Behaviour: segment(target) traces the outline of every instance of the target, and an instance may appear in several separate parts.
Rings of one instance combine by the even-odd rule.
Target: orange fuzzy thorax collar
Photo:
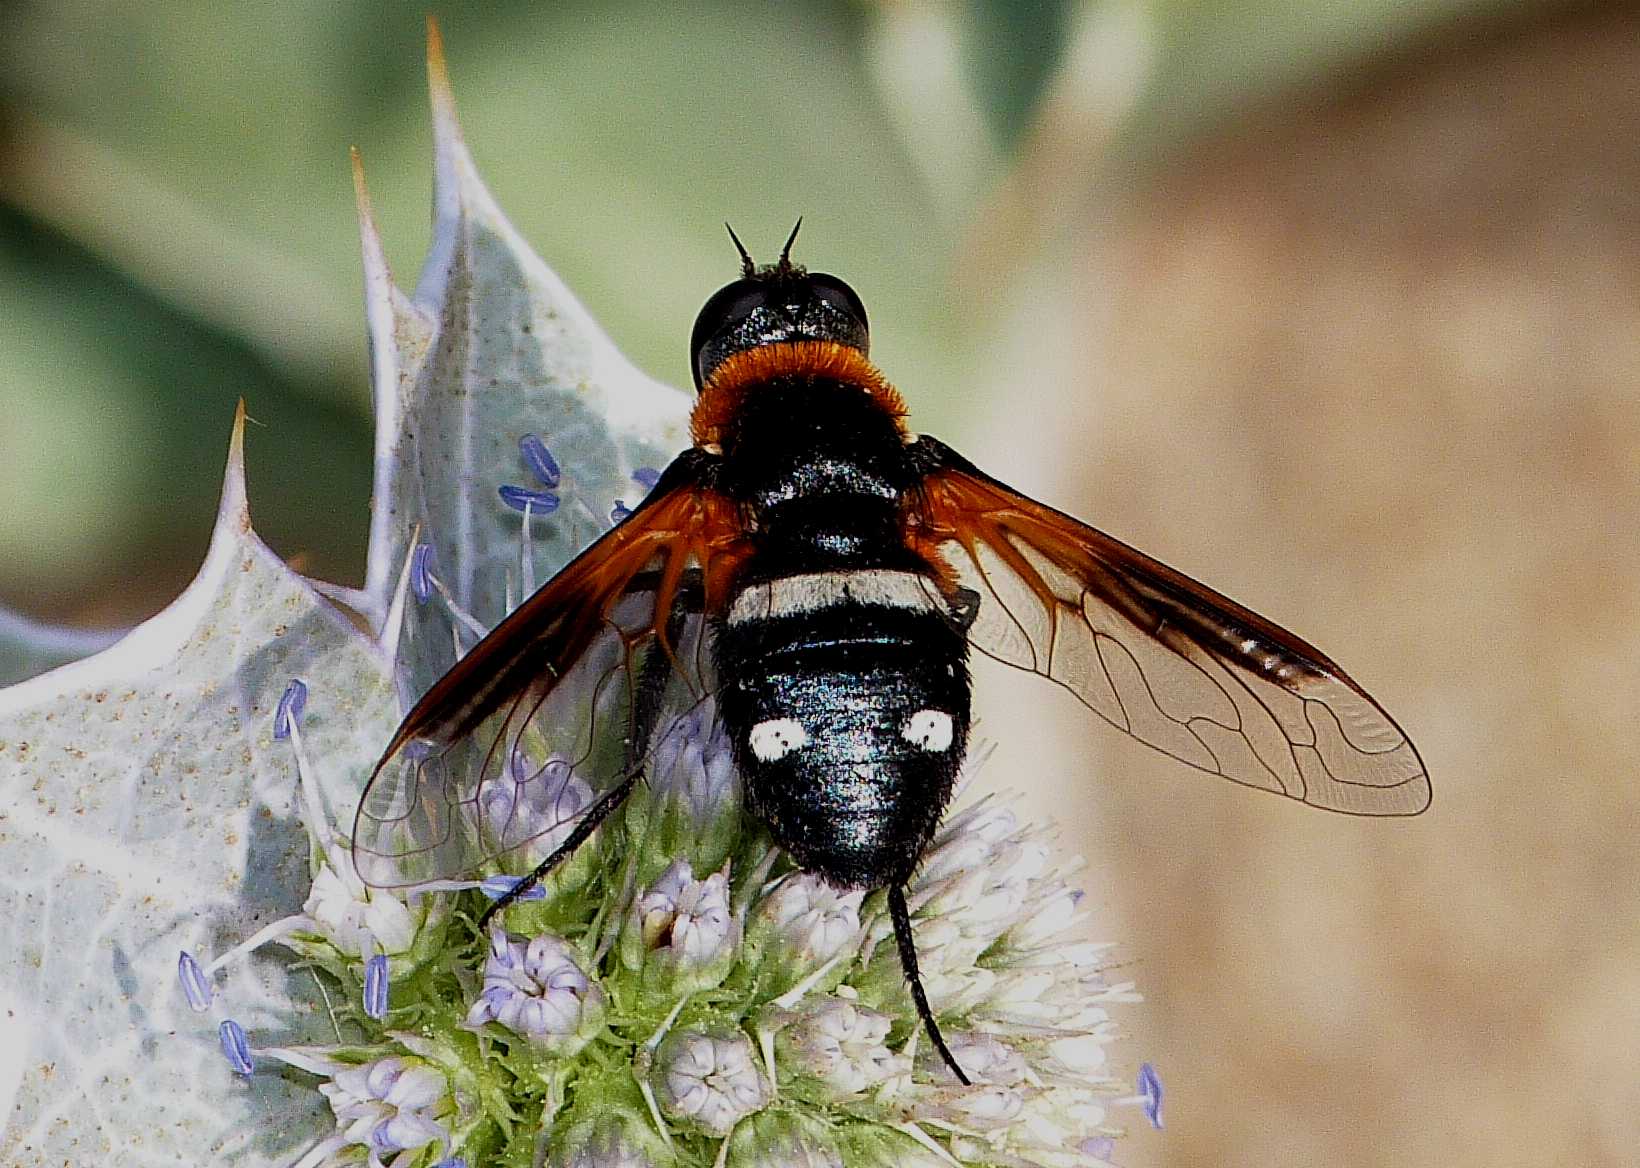
[[[717,366],[703,387],[691,416],[691,436],[698,448],[719,450],[722,428],[737,414],[748,395],[767,382],[779,378],[820,378],[856,386],[862,390],[903,428],[907,409],[899,393],[870,361],[855,348],[833,341],[808,340],[764,345],[734,353]]]

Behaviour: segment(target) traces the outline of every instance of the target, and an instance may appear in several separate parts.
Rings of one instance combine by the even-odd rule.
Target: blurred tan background
[[[920,423],[996,471],[1288,624],[1338,658],[1402,721],[1430,764],[1436,804],[1414,822],[1336,818],[1205,779],[1109,734],[1051,688],[987,675],[982,731],[1000,742],[985,784],[1023,788],[1088,858],[1089,904],[1149,1000],[1124,1012],[1120,1062],[1155,1061],[1169,1089],[1166,1132],[1135,1130],[1118,1155],[1127,1165],[1626,1165],[1640,1162],[1640,857],[1632,727],[1640,674],[1640,16],[1628,6],[1182,4],[705,6],[498,6],[495,15],[442,14],[467,134],[503,205],[626,346],[657,374],[685,384],[683,340],[701,297],[729,275],[719,220],[765,242],[804,212],[804,260],[855,281],[873,314],[877,358],[904,388]],[[232,398],[250,396],[252,510],[277,547],[334,578],[360,573],[368,451],[357,267],[343,149],[360,143],[400,274],[412,273],[424,240],[425,152],[417,14],[331,5],[254,18],[214,7],[44,3],[17,10],[0,56],[0,500],[0,600],[35,614],[91,624],[153,612],[188,575],[203,544]]]
[[[1640,1163],[1640,945],[1634,709],[1640,694],[1640,101],[1640,20],[1619,9],[1446,29],[1393,58],[1263,104],[1178,150],[1115,201],[1093,197],[1071,267],[1088,338],[1079,394],[1050,408],[1063,497],[1079,510],[1323,643],[1405,721],[1434,777],[1433,811],[1414,822],[1343,821],[1208,784],[1095,731],[1077,743],[1103,779],[1081,805],[1091,854],[1110,859],[1112,902],[1148,998],[1135,1038],[1165,1066],[1178,1104],[1164,1140],[1140,1143],[1165,1164],[1615,1165]]]

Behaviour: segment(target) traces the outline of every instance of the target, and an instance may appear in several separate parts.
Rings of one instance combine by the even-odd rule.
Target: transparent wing
[[[1222,595],[1095,529],[1028,498],[987,476],[937,441],[924,437],[916,445],[927,474],[912,507],[913,537],[938,567],[948,571],[947,589],[967,588],[979,597],[968,639],[977,650],[1008,664],[1046,676],[1066,687],[1094,712],[1133,737],[1195,768],[1325,809],[1359,815],[1416,815],[1427,807],[1432,797],[1427,772],[1415,748],[1389,715],[1330,659],[1305,641]]]
[[[644,658],[661,653],[678,683],[704,695],[707,683],[702,612],[712,611],[742,551],[732,506],[702,485],[687,453],[674,463],[638,510],[581,554],[489,633],[417,702],[384,751],[363,794],[351,837],[355,866],[366,883],[383,888],[473,876],[493,863],[546,857],[600,791],[640,762],[630,735],[641,701],[639,681]]]
[[[365,793],[353,827],[354,864],[367,884],[388,887],[470,877],[494,866],[530,868],[563,841],[590,803],[625,771],[623,740],[631,723],[638,665],[654,638],[647,613],[633,613],[634,605],[622,603],[622,612],[594,637],[582,656],[550,685],[533,684],[517,691],[471,731],[447,742],[433,735],[410,738],[381,761]]]

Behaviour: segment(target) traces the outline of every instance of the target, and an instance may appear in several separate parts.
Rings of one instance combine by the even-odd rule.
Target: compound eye
[[[770,303],[768,284],[743,278],[721,288],[708,299],[697,317],[691,340],[691,362],[698,385],[702,382],[707,371],[702,368],[703,349],[714,339],[745,320],[757,309]]]
[[[837,277],[824,273],[810,273],[808,279],[813,293],[816,298],[848,314],[859,326],[862,333],[868,332],[867,314],[862,301],[849,285]]]

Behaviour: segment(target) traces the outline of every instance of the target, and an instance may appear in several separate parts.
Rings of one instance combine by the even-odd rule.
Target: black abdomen
[[[841,885],[904,884],[938,824],[965,753],[970,714],[966,637],[952,619],[926,565],[906,543],[903,494],[918,482],[898,420],[858,386],[820,380],[776,380],[749,397],[726,434],[719,488],[746,509],[755,552],[741,567],[727,608],[713,623],[720,712],[732,738],[749,805],[799,865]]]
[[[905,882],[937,826],[965,752],[970,716],[966,639],[945,612],[932,581],[916,573],[889,569],[849,569],[787,576],[744,587],[716,629],[715,649],[721,677],[720,710],[734,743],[750,806],[799,865],[841,885],[872,886]]]

